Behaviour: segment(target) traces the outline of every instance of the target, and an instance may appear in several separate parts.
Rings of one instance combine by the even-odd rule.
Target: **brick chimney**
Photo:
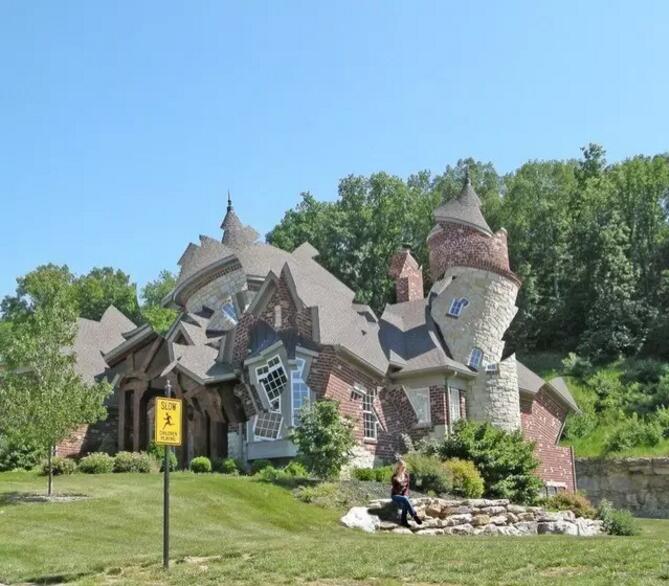
[[[422,267],[420,267],[408,248],[402,248],[392,258],[390,262],[389,272],[389,276],[395,280],[396,296],[396,300],[398,303],[423,299],[423,280]]]

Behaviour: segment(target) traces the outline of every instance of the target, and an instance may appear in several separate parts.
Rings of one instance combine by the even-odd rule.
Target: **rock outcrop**
[[[372,501],[368,507],[353,507],[341,520],[342,524],[348,527],[363,529],[368,532],[383,531],[395,533],[431,536],[446,535],[502,535],[517,536],[551,534],[579,536],[594,536],[602,533],[602,522],[577,516],[571,511],[549,512],[540,507],[516,505],[504,499],[475,499],[453,500],[426,497],[413,500],[416,511],[423,521],[421,526],[409,520],[409,528],[398,525],[399,513],[395,504],[389,499]]]

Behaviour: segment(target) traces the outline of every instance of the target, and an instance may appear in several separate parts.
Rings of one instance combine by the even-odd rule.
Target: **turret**
[[[488,421],[505,429],[514,429],[520,426],[517,377],[514,356],[502,361],[505,342],[503,338],[517,311],[515,304],[520,282],[509,266],[506,230],[493,233],[480,210],[481,203],[468,176],[457,198],[442,205],[434,212],[436,224],[427,239],[431,273],[434,283],[430,310],[454,359],[467,365],[477,374],[468,399],[468,413],[471,418]]]
[[[220,227],[223,231],[222,243],[233,248],[242,247],[253,243],[257,240],[258,234],[254,229],[243,225],[233,208],[230,193],[228,190],[227,208],[225,217]]]

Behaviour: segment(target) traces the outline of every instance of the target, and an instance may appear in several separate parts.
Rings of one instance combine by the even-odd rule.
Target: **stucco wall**
[[[628,509],[638,516],[645,517],[669,518],[669,457],[657,458],[592,459],[580,458],[576,460],[577,486],[596,504],[604,498],[612,502],[615,506]]]

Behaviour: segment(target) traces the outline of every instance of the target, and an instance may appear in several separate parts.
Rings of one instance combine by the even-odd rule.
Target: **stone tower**
[[[493,233],[479,209],[481,204],[468,176],[459,196],[436,209],[434,213],[436,225],[427,237],[431,274],[434,284],[430,296],[431,300],[430,311],[454,359],[470,366],[476,375],[467,398],[467,412],[471,419],[489,422],[507,430],[520,428],[520,412],[516,361],[513,355],[502,360],[505,343],[503,337],[517,311],[515,304],[520,282],[509,266],[506,229]]]

